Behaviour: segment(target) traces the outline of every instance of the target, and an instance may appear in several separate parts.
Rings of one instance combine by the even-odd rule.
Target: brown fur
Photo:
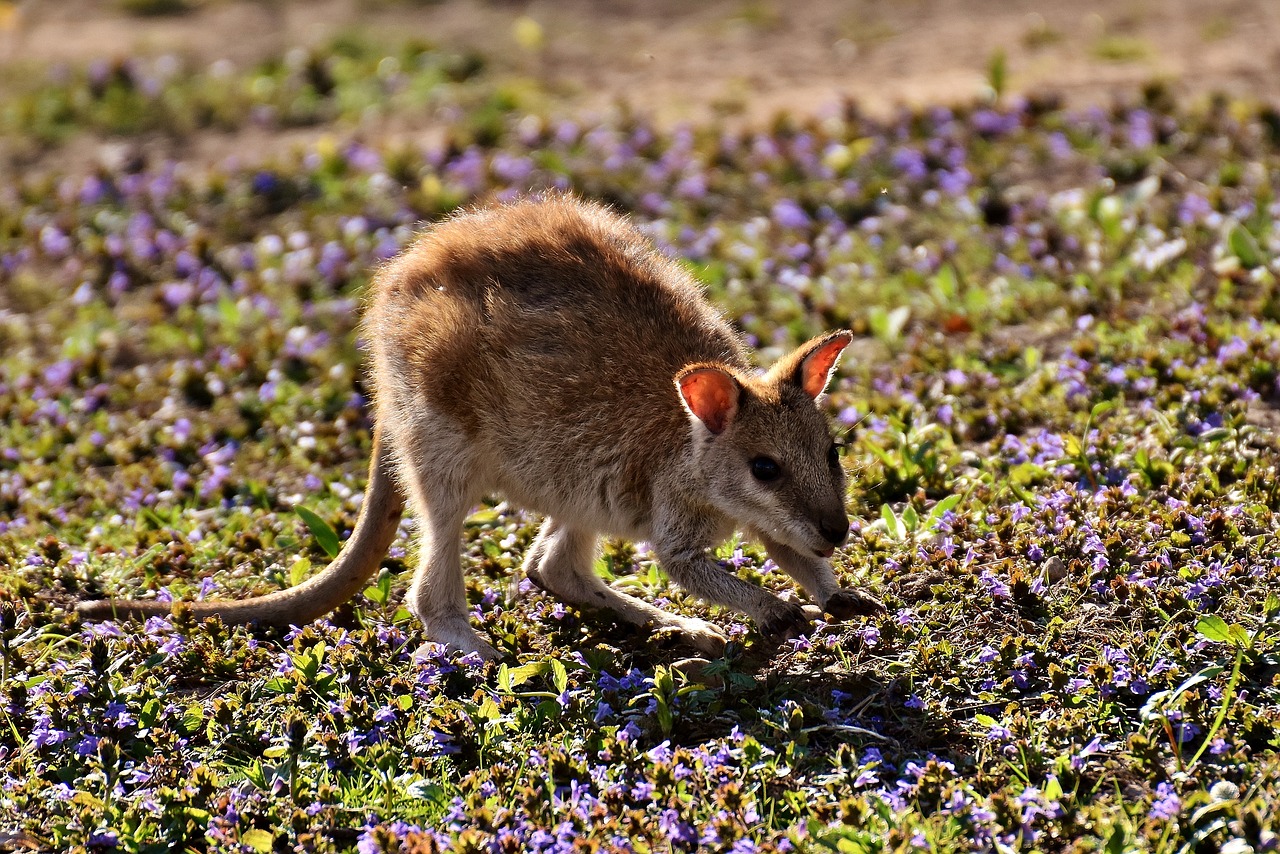
[[[837,618],[879,607],[863,594],[839,588],[824,555],[845,538],[843,472],[828,460],[832,437],[815,401],[850,335],[836,332],[807,343],[762,377],[753,373],[740,340],[679,265],[658,255],[636,230],[603,208],[563,196],[471,211],[436,225],[376,275],[363,327],[372,351],[379,451],[371,467],[369,496],[353,536],[330,568],[298,588],[239,603],[199,603],[196,610],[238,620],[301,623],[342,604],[374,570],[393,533],[402,493],[418,514],[422,532],[420,563],[406,602],[433,639],[492,658],[498,654],[469,627],[458,546],[463,520],[474,503],[490,492],[549,517],[526,557],[525,570],[536,583],[572,603],[611,609],[625,620],[679,633],[702,651],[716,655],[725,641],[714,625],[672,615],[610,589],[591,570],[599,534],[649,539],[672,579],[696,594],[745,612],[773,642],[807,628],[804,610],[730,574],[709,557],[708,550],[738,527],[759,536],[776,562]],[[765,484],[751,474],[753,458],[776,459],[784,474]],[[81,611],[103,617],[113,606],[134,614],[168,609],[88,602]],[[710,371],[706,383],[679,384],[693,366]],[[690,407],[688,395],[713,386],[715,394]]]

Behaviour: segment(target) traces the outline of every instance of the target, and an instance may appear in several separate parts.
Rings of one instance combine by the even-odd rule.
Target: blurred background
[[[551,3],[361,0],[235,2],[231,0],[0,0],[0,86],[12,92],[85,63],[160,60],[131,70],[152,78],[211,69],[226,77],[289,60],[292,51],[357,51],[361,46],[418,44],[456,53],[452,77],[484,75],[528,109],[590,108],[624,102],[665,124],[715,115],[731,122],[760,122],[784,110],[809,114],[847,96],[872,113],[903,105],[967,103],[999,91],[1011,94],[1052,91],[1074,105],[1108,102],[1154,82],[1181,96],[1217,92],[1262,100],[1275,95],[1280,74],[1280,5],[1270,0],[1072,0],[1068,2],[985,0],[848,0],[688,2],[684,0],[567,0]],[[443,116],[402,103],[394,112],[354,107],[339,116],[301,113],[283,123],[293,134],[254,137],[248,150],[242,144],[257,122],[212,116],[198,135],[183,134],[183,155],[268,154],[263,148],[306,142],[304,129],[339,119],[341,123],[392,134],[428,130]],[[8,145],[7,165],[28,166],[45,148],[16,152]],[[35,106],[26,123],[54,120],[58,105]],[[132,131],[128,117],[99,117],[105,131]],[[93,143],[83,139],[65,158],[90,154]]]

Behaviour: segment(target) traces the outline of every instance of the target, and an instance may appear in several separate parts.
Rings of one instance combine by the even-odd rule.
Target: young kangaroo
[[[464,520],[481,497],[493,493],[546,516],[523,567],[533,583],[569,603],[610,610],[626,622],[676,632],[705,655],[721,655],[726,638],[708,622],[674,615],[610,588],[592,570],[599,535],[649,540],[671,579],[692,593],[748,614],[771,644],[808,630],[805,610],[733,575],[708,553],[737,528],[757,537],[773,560],[835,619],[871,612],[882,606],[864,593],[839,587],[827,558],[848,534],[843,471],[826,421],[816,404],[851,334],[841,331],[815,338],[759,376],[750,366],[742,343],[681,267],[657,254],[639,232],[602,207],[558,196],[468,212],[434,226],[375,276],[362,330],[372,349],[376,429],[367,492],[353,535],[330,567],[299,586],[250,600],[191,603],[196,615],[218,615],[228,621],[302,625],[332,610],[364,587],[394,537],[406,497],[418,515],[422,534],[419,562],[406,602],[433,640],[492,659],[500,656],[469,624],[459,546]],[[79,605],[86,618],[168,613],[167,603],[99,601]]]

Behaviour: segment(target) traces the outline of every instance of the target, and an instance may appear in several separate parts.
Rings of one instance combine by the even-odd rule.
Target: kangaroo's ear
[[[675,382],[683,403],[688,412],[708,429],[713,434],[720,434],[727,428],[738,412],[742,389],[737,379],[723,368],[713,365],[700,364],[686,367],[676,375]]]
[[[776,381],[793,383],[811,397],[816,398],[824,392],[840,356],[852,339],[851,332],[840,330],[812,339],[781,359],[770,372],[770,377]]]

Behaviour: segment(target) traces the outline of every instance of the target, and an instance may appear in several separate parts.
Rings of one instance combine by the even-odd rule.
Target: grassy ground
[[[475,59],[408,45],[388,52],[348,43],[246,72],[138,63],[102,66],[5,90],[0,120],[11,145],[54,150],[80,133],[187,135],[207,126],[332,127],[315,145],[254,169],[129,156],[93,172],[49,166],[0,189],[0,844],[69,850],[716,850],[1272,850],[1280,776],[1277,691],[1277,429],[1280,114],[1243,103],[1176,104],[1156,88],[1117,108],[1070,111],[1033,99],[868,119],[849,105],[749,132],[707,124],[664,130],[627,111],[553,119],[526,112],[530,94],[489,84]],[[718,622],[736,639],[727,657],[693,680],[670,667],[685,651],[546,599],[515,572],[537,520],[499,503],[478,508],[463,543],[476,621],[510,661],[410,660],[421,631],[398,605],[412,552],[409,521],[373,587],[330,620],[284,632],[195,623],[178,605],[171,620],[82,626],[67,610],[82,598],[243,596],[298,582],[355,523],[370,437],[356,320],[368,269],[409,241],[416,224],[466,203],[562,186],[628,211],[661,246],[688,263],[767,361],[808,334],[843,325],[859,333],[829,403],[845,434],[856,532],[836,557],[840,574],[886,600],[885,617],[817,629],[770,657],[750,627],[673,589],[640,544],[610,543],[598,569],[628,589]],[[423,145],[358,143],[345,130],[370,100],[451,119],[441,137]],[[738,573],[780,590],[791,589],[751,544],[727,543],[721,555]]]

